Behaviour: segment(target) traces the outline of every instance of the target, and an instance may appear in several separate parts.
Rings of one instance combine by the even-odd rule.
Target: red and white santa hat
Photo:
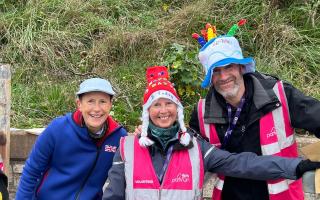
[[[183,106],[182,105],[179,97],[173,85],[169,80],[168,69],[164,66],[151,66],[153,67],[148,67],[146,71],[147,87],[144,94],[143,104],[142,119],[142,129],[141,136],[139,142],[141,146],[149,146],[154,143],[151,139],[147,137],[147,132],[149,124],[149,108],[154,101],[160,98],[165,98],[170,100],[174,102],[177,106],[178,118],[177,120],[180,126],[182,132],[179,136],[180,143],[185,146],[189,144],[191,139],[190,135],[186,132],[186,128],[184,122]]]

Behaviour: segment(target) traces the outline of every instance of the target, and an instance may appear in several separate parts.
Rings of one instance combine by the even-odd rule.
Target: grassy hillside
[[[246,18],[248,22],[237,34],[246,55],[255,57],[259,71],[274,74],[289,81],[306,93],[320,99],[320,2],[312,0],[274,0],[270,1],[256,0],[148,0],[44,0],[40,1],[32,0],[0,0],[0,63],[11,63],[13,72],[12,87],[12,104],[11,127],[35,127],[44,126],[55,117],[75,109],[75,93],[80,82],[85,78],[99,76],[111,80],[118,94],[111,114],[131,130],[139,123],[141,108],[141,101],[145,85],[144,79],[145,69],[147,65],[164,64],[170,66],[172,77],[186,107],[187,116],[196,100],[206,92],[198,87],[202,78],[201,67],[197,59],[198,44],[191,37],[192,32],[199,32],[207,22],[217,25],[218,34],[225,34],[232,25],[242,18]]]

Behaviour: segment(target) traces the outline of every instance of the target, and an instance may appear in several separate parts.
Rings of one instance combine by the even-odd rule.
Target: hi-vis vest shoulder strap
[[[198,103],[198,109],[197,107],[198,113],[198,117],[200,130],[200,134],[204,137],[209,139],[209,142],[219,148],[221,147],[221,144],[217,133],[214,125],[204,123],[205,102],[205,99],[200,99]]]
[[[126,200],[142,200],[146,199],[151,200],[170,200],[174,199],[193,200],[201,200],[204,174],[202,155],[201,150],[195,138],[193,138],[194,147],[190,149],[175,151],[173,152],[161,185],[158,179],[153,166],[150,154],[148,149],[139,145],[137,137],[133,136],[128,136],[120,140],[120,153],[125,164],[126,192]]]
[[[264,116],[260,120],[260,141],[262,153],[264,155],[274,155],[286,157],[298,157],[297,144],[294,137],[294,131],[290,123],[290,117],[288,104],[284,90],[282,81],[278,81],[275,85],[273,89],[281,103],[281,106]],[[296,181],[284,179],[277,179],[279,180],[267,181],[268,185],[269,197],[270,200],[303,200],[304,196],[301,179]],[[220,141],[214,124],[204,124],[205,100],[201,99],[198,103],[198,116],[201,135],[209,139],[210,143],[215,144],[220,148]],[[218,175],[216,184],[213,191],[212,200],[221,200],[221,194],[224,182],[224,176]]]

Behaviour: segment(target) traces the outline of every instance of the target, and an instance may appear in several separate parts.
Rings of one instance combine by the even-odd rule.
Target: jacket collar
[[[156,150],[156,149],[162,153],[163,155],[167,151],[169,146],[173,145],[173,150],[176,151],[190,149],[194,146],[193,141],[194,132],[191,129],[187,128],[187,132],[190,134],[191,140],[188,146],[186,146],[182,145],[179,141],[179,137],[176,137],[171,140],[170,140],[169,144],[170,143],[164,151],[160,143],[156,137],[154,137],[148,130],[148,137],[154,141],[155,143],[149,147],[149,151],[153,156]],[[138,137],[139,139],[141,135],[138,135]]]
[[[273,87],[276,82],[276,79],[269,84],[265,84],[259,80],[263,79],[267,79],[268,76],[263,75],[259,74],[260,77],[252,73],[244,75],[244,79],[251,79],[253,84],[252,101],[253,105],[256,110],[260,110],[267,105],[279,103],[279,101],[276,95],[273,90]],[[224,107],[218,101],[215,95],[214,87],[211,87],[206,97],[205,106],[205,110],[204,119],[205,123],[228,123],[227,118]]]
[[[97,142],[98,145],[105,140],[105,138],[112,134],[114,131],[120,127],[120,125],[109,115],[107,118],[105,123],[107,124],[107,129],[104,137],[100,138]],[[81,111],[77,109],[72,115],[72,118],[76,125],[83,128],[85,126],[82,115]]]

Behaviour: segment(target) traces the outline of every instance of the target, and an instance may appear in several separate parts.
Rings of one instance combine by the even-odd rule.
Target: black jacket
[[[272,111],[278,107],[280,103],[272,88],[276,83],[278,78],[261,74],[256,72],[244,75],[245,86],[246,90],[245,95],[246,101],[237,124],[227,144],[225,149],[231,152],[253,152],[261,156],[259,119],[266,114]],[[306,96],[298,90],[288,83],[284,83],[284,88],[289,106],[291,125],[295,128],[299,128],[304,129],[313,133],[320,138],[320,102],[314,98]],[[223,200],[261,200],[268,199],[267,185],[265,181],[260,181],[238,178],[226,177],[222,194]],[[214,123],[220,140],[222,142],[226,131],[228,127],[228,119],[225,99],[211,87],[206,97],[206,101],[204,119],[206,123]],[[198,132],[200,131],[198,122],[197,107],[195,107],[189,123],[190,127]]]

